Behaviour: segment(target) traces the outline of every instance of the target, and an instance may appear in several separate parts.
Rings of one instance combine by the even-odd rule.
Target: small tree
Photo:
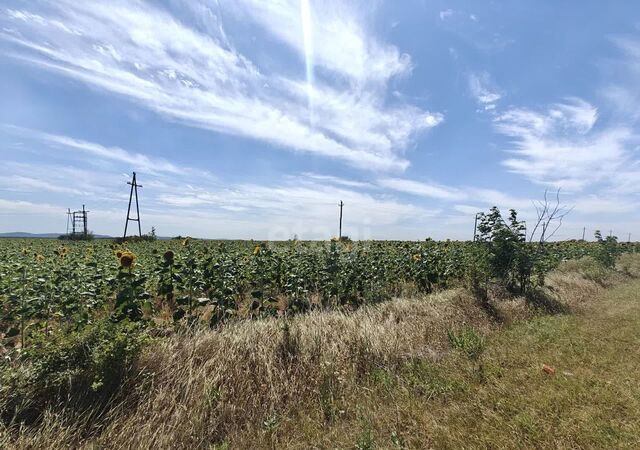
[[[492,207],[488,214],[479,214],[478,234],[476,236],[476,246],[480,247],[475,253],[481,258],[487,259],[483,266],[489,270],[488,277],[496,279],[499,283],[511,291],[515,290],[524,293],[528,288],[531,282],[531,275],[533,268],[533,255],[526,243],[526,226],[524,222],[518,220],[516,211],[511,208],[509,218],[505,221],[497,207]],[[475,265],[481,261],[475,261]]]
[[[596,230],[595,234],[595,238],[598,244],[599,244],[595,253],[594,257],[603,268],[611,269],[615,267],[616,259],[620,252],[620,250],[616,236],[609,236],[603,239],[600,230]]]

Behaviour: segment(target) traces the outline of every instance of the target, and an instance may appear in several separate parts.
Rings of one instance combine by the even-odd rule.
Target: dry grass
[[[580,444],[580,439],[554,441],[545,438],[552,423],[544,423],[540,410],[555,413],[552,397],[542,399],[545,408],[522,412],[518,408],[544,387],[535,351],[545,351],[540,338],[550,346],[580,325],[573,316],[546,317],[525,322],[536,314],[523,298],[495,303],[499,316],[511,324],[506,332],[495,332],[505,325],[495,321],[463,290],[451,290],[416,299],[401,299],[362,308],[354,312],[316,312],[292,318],[240,322],[215,332],[209,331],[161,339],[142,356],[131,384],[135,391],[126,398],[126,403],[112,407],[107,416],[86,425],[60,412],[47,414],[38,430],[0,430],[0,448],[54,448],[83,446],[90,448],[339,448],[370,448],[376,441],[379,448],[472,447],[513,448],[519,436],[535,436],[520,446],[567,444]],[[561,299],[567,305],[585,312],[603,290],[602,284],[566,269],[549,277],[549,295]],[[446,332],[464,327],[484,336],[496,336],[479,364],[451,351]],[[583,425],[595,412],[586,405],[569,419]],[[468,440],[471,429],[481,426],[490,427],[475,441]],[[584,401],[590,396],[586,385],[576,395]],[[564,388],[564,378],[556,377],[554,389]],[[584,346],[582,357],[589,359],[590,348]],[[495,441],[487,441],[493,432],[498,434]],[[511,400],[501,404],[501,395]]]

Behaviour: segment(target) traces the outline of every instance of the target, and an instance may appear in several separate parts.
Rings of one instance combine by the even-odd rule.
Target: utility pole
[[[83,204],[82,214],[83,220],[83,233],[84,237],[87,237],[88,232],[87,221],[87,212],[85,209],[85,205]]]
[[[72,213],[71,214],[70,208],[68,208],[67,215],[66,236],[67,235],[69,235],[69,226]]]
[[[341,200],[339,204],[340,209],[339,218],[339,239],[343,238],[342,237],[342,226],[343,208],[344,204],[342,200]]]
[[[628,243],[632,242],[631,241],[631,233],[628,233]]]
[[[477,228],[478,217],[483,213],[476,213],[474,223],[474,227],[473,242],[477,241],[476,240]]]
[[[609,237],[612,237],[612,230],[610,230]]]
[[[133,174],[132,181],[126,183],[131,186],[127,215],[123,237],[125,240],[127,235],[128,221],[134,221],[138,222],[139,234],[140,238],[142,236],[140,218],[138,197],[138,193],[137,189],[138,187],[142,188],[142,185],[137,184],[136,178],[136,174],[134,171]],[[135,192],[136,215],[137,214],[136,218],[130,218],[132,199]]]
[[[586,227],[583,227],[582,240],[583,241],[585,241]]]

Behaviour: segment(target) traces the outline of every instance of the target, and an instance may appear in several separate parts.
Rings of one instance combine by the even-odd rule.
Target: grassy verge
[[[485,351],[477,360],[460,351],[437,364],[409,364],[397,373],[374,373],[368,385],[363,385],[346,401],[351,412],[348,418],[332,425],[321,424],[314,416],[300,417],[284,423],[279,431],[280,445],[295,448],[304,448],[310,445],[323,448],[637,448],[640,444],[640,355],[637,351],[640,341],[640,281],[635,281],[606,291],[577,315],[546,316],[514,325],[487,338]],[[544,364],[556,372],[550,375],[543,370]]]

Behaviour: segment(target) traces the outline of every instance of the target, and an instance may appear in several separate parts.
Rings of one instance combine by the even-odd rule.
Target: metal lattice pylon
[[[86,237],[88,233],[88,212],[85,208],[84,204],[82,210],[72,212],[68,212],[71,218],[72,231],[72,235],[75,236],[81,235]]]
[[[127,234],[128,222],[130,221],[134,221],[138,222],[139,236],[142,237],[140,218],[138,196],[138,187],[142,188],[144,186],[137,184],[136,175],[135,171],[133,173],[132,181],[126,183],[131,186],[127,216],[125,224],[123,239],[126,239]],[[132,218],[130,217],[132,201],[134,193],[135,194],[136,218]]]

